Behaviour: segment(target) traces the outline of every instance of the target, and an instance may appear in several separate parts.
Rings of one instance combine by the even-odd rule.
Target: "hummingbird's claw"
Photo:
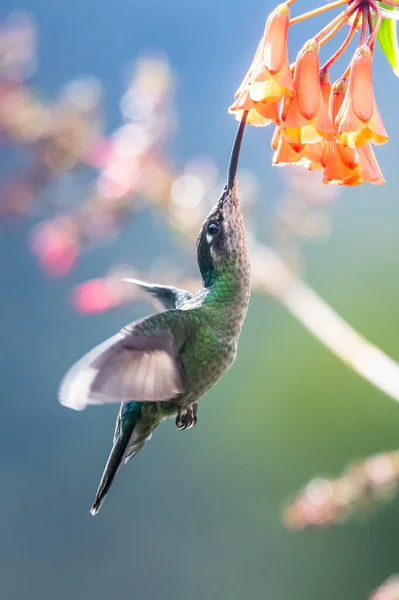
[[[177,415],[175,423],[178,430],[181,431],[192,428],[197,422],[197,415],[196,417],[197,409],[197,403],[194,403],[193,405],[183,411],[179,411]]]

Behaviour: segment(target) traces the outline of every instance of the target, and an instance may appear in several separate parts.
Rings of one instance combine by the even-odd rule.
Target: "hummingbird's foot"
[[[181,411],[179,410],[178,414],[175,421],[177,429],[180,431],[192,428],[197,422],[197,415],[196,417],[197,409],[197,403],[195,403],[188,408]]]

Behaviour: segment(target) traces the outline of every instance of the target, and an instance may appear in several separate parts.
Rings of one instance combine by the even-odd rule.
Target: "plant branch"
[[[255,291],[272,295],[311,333],[334,354],[349,366],[352,370],[393,399],[399,402],[399,364],[388,356],[384,352],[361,335],[336,312],[312,289],[304,282],[292,274],[279,255],[266,246],[257,243],[253,250],[253,286]]]

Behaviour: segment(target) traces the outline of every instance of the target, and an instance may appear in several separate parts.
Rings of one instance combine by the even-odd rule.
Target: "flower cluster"
[[[349,466],[342,476],[336,479],[317,478],[311,481],[306,487],[299,491],[295,499],[286,509],[284,513],[284,521],[287,526],[294,529],[303,529],[307,527],[327,526],[343,522],[356,511],[370,509],[376,501],[387,501],[396,493],[399,481],[399,451],[375,455],[360,463]]]
[[[345,3],[341,0],[291,20],[289,6],[295,0],[290,0],[274,9],[267,20],[265,30],[251,66],[235,96],[235,101],[229,110],[240,121],[245,113],[247,124],[262,126],[274,123],[276,127],[271,144],[274,150],[273,165],[300,165],[310,170],[323,169],[323,183],[352,186],[367,182],[378,185],[385,182],[370,144],[385,144],[388,137],[377,107],[372,86],[372,62],[374,50],[374,42],[381,20],[381,10],[374,0],[352,0],[344,11],[304,45],[293,64],[289,64],[287,45],[289,27],[297,22]],[[329,72],[330,66],[343,54],[359,29],[360,33],[359,44],[348,67],[341,77],[331,86]],[[350,24],[349,34],[340,48],[324,65],[320,66],[320,48],[336,34],[346,23]],[[366,41],[367,29],[370,33]]]

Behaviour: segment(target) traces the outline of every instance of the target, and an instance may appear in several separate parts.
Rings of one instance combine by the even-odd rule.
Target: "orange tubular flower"
[[[323,168],[321,162],[324,146],[323,142],[319,142],[312,144],[307,144],[293,143],[286,140],[283,136],[280,127],[277,127],[272,142],[272,147],[275,151],[273,158],[273,165],[276,166],[294,165],[298,166],[302,166],[310,170],[319,169]]]
[[[381,185],[385,183],[384,179],[374,154],[370,143],[368,142],[363,147],[355,149],[354,154],[354,159],[355,163],[353,168],[348,167],[342,159],[342,154],[339,143],[334,143],[323,174],[323,183],[328,184],[351,186],[359,185],[366,182],[376,185]]]
[[[243,110],[248,110],[247,123],[255,125],[266,125],[273,121],[277,124],[279,123],[278,108],[278,102],[286,95],[293,95],[293,83],[288,59],[287,44],[289,17],[289,7],[285,4],[281,4],[271,13],[267,21],[263,37],[259,45],[252,64],[247,74],[235,95],[235,101],[229,109],[230,113],[235,114],[236,118],[241,120]]]
[[[376,159],[370,143],[366,143],[364,146],[358,149],[359,159],[359,163],[358,167],[359,173],[357,183],[352,184],[354,185],[359,184],[364,182],[368,182],[377,185],[381,185],[385,183],[383,176]]]
[[[329,103],[331,90],[331,86],[329,74],[327,70],[324,69],[320,71],[319,76],[320,86],[325,107],[329,110]]]
[[[367,142],[372,142],[377,145],[387,143],[388,137],[377,107],[372,86],[372,52],[366,44],[357,49],[351,63],[348,88],[344,101],[336,117],[338,141],[343,144],[353,148],[362,146]]]
[[[276,151],[273,157],[273,165],[283,166],[291,164],[296,164],[300,163],[305,153],[306,146],[303,144],[297,144],[286,141],[281,134],[281,128],[277,126],[271,144],[272,148]]]
[[[323,176],[323,183],[330,184],[352,186],[368,182],[378,185],[385,183],[381,172],[372,150],[370,142],[366,142],[361,148],[354,148],[348,147],[335,140],[333,142],[326,144],[321,161],[322,164],[325,168]],[[346,80],[339,80],[334,84],[330,98],[330,115],[333,121],[337,122],[337,116],[344,104],[344,100],[347,96],[347,84]]]
[[[325,144],[324,140],[319,142],[303,144],[286,140],[281,126],[277,127],[272,142],[272,148],[276,151],[273,158],[273,165],[277,165],[281,166],[289,164],[294,164],[298,166],[302,166],[310,170],[319,169],[323,168],[321,161],[323,155]],[[328,110],[328,104],[331,87],[328,72],[324,71],[320,73],[320,84],[322,96],[322,100],[324,104],[325,110]],[[288,110],[292,102],[292,98],[285,97],[282,104],[281,116],[282,120],[286,121]]]
[[[278,107],[277,103],[255,102],[251,100],[249,90],[243,90],[233,105],[229,108],[229,112],[235,115],[237,120],[241,121],[244,110],[248,112],[246,123],[256,126],[265,126],[273,122],[277,125],[280,121]]]
[[[287,141],[294,143],[314,143],[333,139],[333,126],[328,114],[327,108],[324,101],[319,72],[319,43],[315,40],[309,40],[299,54],[295,65],[294,78],[295,95],[290,103],[281,130],[284,137]]]

